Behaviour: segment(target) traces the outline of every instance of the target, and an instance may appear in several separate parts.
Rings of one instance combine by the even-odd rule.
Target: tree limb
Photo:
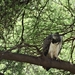
[[[75,64],[72,64],[66,61],[60,60],[53,60],[49,58],[41,56],[38,57],[26,55],[24,54],[20,54],[7,52],[3,53],[5,52],[0,52],[0,58],[3,59],[14,61],[23,62],[34,64],[42,66],[47,67],[53,68],[62,69],[66,71],[69,71],[74,74],[75,72]]]
[[[4,52],[9,52],[16,49],[24,47],[34,47],[41,56],[42,53],[38,47],[36,46],[38,45],[31,45],[27,43],[21,44],[22,43],[18,44],[7,50]]]

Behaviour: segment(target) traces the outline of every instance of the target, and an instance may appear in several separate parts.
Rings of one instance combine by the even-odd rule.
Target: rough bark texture
[[[39,65],[41,66],[53,68],[62,69],[66,71],[69,71],[74,74],[75,72],[75,64],[72,64],[66,61],[60,60],[53,60],[46,57],[40,56],[39,57],[31,56],[23,54],[19,54],[7,52],[3,53],[5,52],[0,52],[0,57],[1,61],[3,59],[14,61],[23,62]]]

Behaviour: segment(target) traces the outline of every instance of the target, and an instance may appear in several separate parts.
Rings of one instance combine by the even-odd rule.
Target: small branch
[[[33,47],[36,48],[37,52],[41,55],[42,53],[39,48],[35,45],[31,45],[26,43],[23,44],[29,47]]]
[[[20,2],[18,3],[20,4],[27,4],[31,1],[29,0],[24,0]]]
[[[21,42],[25,41],[24,40],[23,38],[24,30],[24,20],[25,10],[22,15],[22,31],[21,38]]]
[[[68,6],[66,6],[60,1],[62,0],[59,0],[60,4],[69,11],[72,17],[74,16],[73,11],[73,10],[70,5],[69,0],[68,1]]]
[[[74,42],[75,38],[75,37],[69,37],[71,38],[66,38],[68,39],[64,40],[64,42],[73,40]]]
[[[42,53],[38,47],[36,46],[38,45],[31,45],[26,43],[22,44],[20,44],[22,43],[18,44],[7,50],[4,52],[9,52],[13,50],[17,49],[21,48],[20,49],[24,47],[34,47],[41,56]]]

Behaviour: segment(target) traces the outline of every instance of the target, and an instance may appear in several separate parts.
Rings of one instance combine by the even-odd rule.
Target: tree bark
[[[1,61],[3,59],[14,61],[23,62],[39,65],[41,66],[53,68],[62,69],[66,71],[70,71],[71,73],[75,74],[75,64],[72,64],[66,61],[60,60],[54,60],[47,57],[41,56],[38,57],[26,55],[24,54],[20,54],[7,52],[0,52],[0,57]]]

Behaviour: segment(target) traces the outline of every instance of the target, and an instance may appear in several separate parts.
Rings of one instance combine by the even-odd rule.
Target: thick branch
[[[53,68],[62,69],[66,71],[70,71],[71,73],[75,73],[75,64],[70,64],[69,62],[60,60],[60,61],[50,59],[46,57],[36,57],[22,54],[11,53],[7,52],[3,53],[4,52],[0,52],[0,58],[3,59],[10,60],[14,61],[23,62],[34,64],[42,66],[47,67]]]

